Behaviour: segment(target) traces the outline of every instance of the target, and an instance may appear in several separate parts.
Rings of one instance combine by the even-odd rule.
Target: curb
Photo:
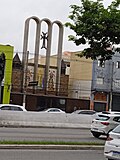
[[[53,124],[49,123],[51,124],[44,123],[46,124],[38,125],[22,125],[16,124],[18,125],[14,124],[15,125],[9,124],[0,124],[0,127],[13,128],[67,128],[70,129],[68,128],[79,129],[90,129],[90,125],[82,124],[77,124],[79,125],[75,124],[61,124],[55,123]]]
[[[104,146],[100,145],[101,146],[97,145],[0,145],[0,149],[28,149],[37,150],[35,149],[39,150],[37,149],[42,150],[42,149],[46,150],[44,149],[55,150],[103,150],[104,148]]]

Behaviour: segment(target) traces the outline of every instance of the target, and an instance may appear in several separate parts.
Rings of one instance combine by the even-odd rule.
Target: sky
[[[14,51],[17,52],[22,52],[23,50],[23,46],[24,28],[25,20],[30,17],[32,16],[36,16],[40,19],[47,18],[51,20],[51,21],[58,20],[63,24],[71,20],[68,17],[71,10],[70,5],[71,5],[75,4],[80,5],[81,1],[79,0],[59,0],[61,1],[53,0],[4,0],[0,0],[0,44],[6,45],[8,44],[14,46]],[[64,27],[63,44],[63,52],[66,51],[73,51],[71,52],[83,50],[82,49],[86,46],[77,46],[72,42],[68,41],[68,35],[73,34],[73,31],[68,28]],[[30,50],[30,52],[34,52],[34,36],[35,24],[31,21],[30,34],[29,46],[28,50]],[[58,40],[54,39],[53,37],[52,52],[56,52],[57,44],[53,43]],[[104,0],[104,5],[106,6],[110,4],[112,0]],[[52,34],[56,34],[57,30],[57,28],[55,28]],[[43,28],[45,27],[44,25]]]

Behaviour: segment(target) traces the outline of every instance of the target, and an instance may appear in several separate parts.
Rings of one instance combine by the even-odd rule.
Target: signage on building
[[[28,86],[37,86],[38,85],[38,81],[33,81],[29,82]]]

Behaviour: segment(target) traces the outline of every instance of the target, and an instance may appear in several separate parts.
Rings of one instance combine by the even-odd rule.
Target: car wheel
[[[93,136],[97,138],[100,138],[98,137],[102,134],[96,132],[92,132]]]
[[[107,160],[115,160],[113,159],[107,158],[109,159]]]

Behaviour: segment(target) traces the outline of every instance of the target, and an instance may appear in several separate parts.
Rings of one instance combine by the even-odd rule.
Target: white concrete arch
[[[23,90],[25,89],[26,85],[26,76],[28,56],[27,54],[28,52],[28,44],[29,28],[30,20],[32,19],[36,22],[37,28],[36,26],[36,31],[35,48],[34,66],[34,76],[33,81],[36,81],[37,77],[38,61],[39,56],[40,40],[41,26],[42,22],[43,22],[47,23],[48,27],[48,37],[46,53],[46,62],[45,67],[46,65],[45,72],[45,82],[44,87],[45,93],[46,95],[47,88],[47,84],[49,69],[50,62],[51,46],[52,32],[52,28],[54,24],[57,24],[59,28],[58,43],[58,48],[57,55],[58,53],[57,62],[57,72],[56,93],[58,93],[59,89],[60,82],[61,64],[62,52],[63,34],[63,26],[61,22],[60,21],[56,21],[52,22],[48,19],[47,18],[43,18],[41,21],[38,17],[35,16],[33,16],[29,18],[25,21],[24,35],[23,48],[23,56],[22,60],[23,64],[23,78],[22,82],[23,86]]]

